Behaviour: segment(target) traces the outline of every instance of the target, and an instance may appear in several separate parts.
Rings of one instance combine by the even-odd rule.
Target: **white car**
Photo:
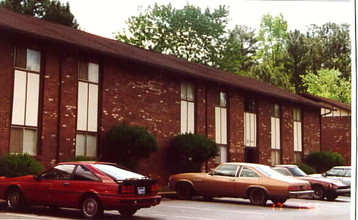
[[[336,179],[341,181],[347,185],[351,186],[351,167],[349,166],[336,166],[327,171],[326,173],[322,174],[325,177],[331,179]]]

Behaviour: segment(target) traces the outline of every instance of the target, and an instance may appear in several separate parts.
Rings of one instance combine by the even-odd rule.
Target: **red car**
[[[53,208],[58,207],[79,208],[85,218],[97,218],[101,216],[104,210],[118,210],[121,215],[126,216],[132,216],[138,209],[154,206],[159,204],[162,198],[158,194],[158,188],[157,181],[119,167],[115,164],[99,162],[65,162],[58,164],[52,168],[36,176],[27,176],[12,178],[0,177],[0,199],[6,200],[9,210],[21,210],[27,205],[44,205]]]

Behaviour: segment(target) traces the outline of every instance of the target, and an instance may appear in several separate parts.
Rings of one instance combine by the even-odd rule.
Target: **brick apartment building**
[[[304,97],[308,98],[317,102],[324,106],[321,110],[321,151],[337,152],[341,154],[345,160],[347,165],[351,165],[351,106],[347,104],[336,101],[331,99],[315,96],[311,94],[303,94]]]
[[[203,65],[193,63],[167,55],[160,54],[56,24],[13,12],[0,8],[0,110],[0,155],[10,152],[27,152],[37,157],[44,165],[49,166],[51,161],[63,161],[76,155],[96,156],[101,159],[105,134],[113,125],[125,122],[129,124],[147,127],[149,131],[157,137],[160,149],[149,158],[141,163],[139,171],[154,178],[162,178],[162,184],[166,182],[165,177],[170,174],[167,168],[170,163],[166,158],[166,149],[171,138],[180,133],[192,132],[204,135],[216,141],[220,147],[220,154],[207,165],[208,169],[221,161],[243,161],[270,164],[299,162],[307,153],[321,150],[321,104],[304,97],[294,94],[253,79],[243,77]]]

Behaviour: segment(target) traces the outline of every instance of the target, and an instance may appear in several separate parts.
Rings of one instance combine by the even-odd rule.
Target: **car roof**
[[[275,167],[291,168],[295,168],[299,166],[291,164],[289,164],[285,165],[287,164],[282,164],[284,165],[275,165]]]
[[[106,164],[117,165],[114,163],[107,162],[93,161],[71,161],[73,162],[69,161],[71,162],[61,162],[56,165],[72,164]]]
[[[351,169],[351,166],[336,166],[331,169]]]
[[[224,162],[226,163],[222,163],[219,165],[228,164],[234,165],[247,166],[251,166],[255,167],[259,166],[263,166],[267,167],[267,165],[259,164],[255,163],[239,162]]]

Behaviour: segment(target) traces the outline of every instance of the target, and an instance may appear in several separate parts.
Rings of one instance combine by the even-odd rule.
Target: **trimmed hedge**
[[[339,153],[335,152],[313,152],[308,155],[305,160],[305,163],[314,168],[317,172],[322,173],[330,169],[335,166],[341,166],[345,165],[345,161],[341,155]]]
[[[199,172],[201,167],[202,163],[210,158],[214,157],[218,153],[219,149],[215,142],[201,135],[189,133],[185,133],[177,136],[172,139],[169,146],[169,154],[170,161],[173,166],[175,173],[188,172]]]
[[[26,153],[20,154],[8,154],[3,157],[0,158],[0,176],[12,177],[16,177],[28,175],[35,175],[43,171],[44,169],[40,162],[33,158],[33,157]]]
[[[97,161],[99,160],[95,157],[81,156],[76,156],[67,160],[69,162],[84,161]]]
[[[147,131],[147,128],[138,126],[130,126],[126,124],[122,124],[113,126],[106,136],[105,145],[104,160],[114,162],[131,169],[135,169],[138,164],[140,159],[144,159],[148,158],[151,154],[157,151],[158,147],[156,137]]]
[[[311,174],[316,173],[316,170],[312,167],[304,163],[298,163],[300,164],[296,164],[299,168],[307,174]]]

